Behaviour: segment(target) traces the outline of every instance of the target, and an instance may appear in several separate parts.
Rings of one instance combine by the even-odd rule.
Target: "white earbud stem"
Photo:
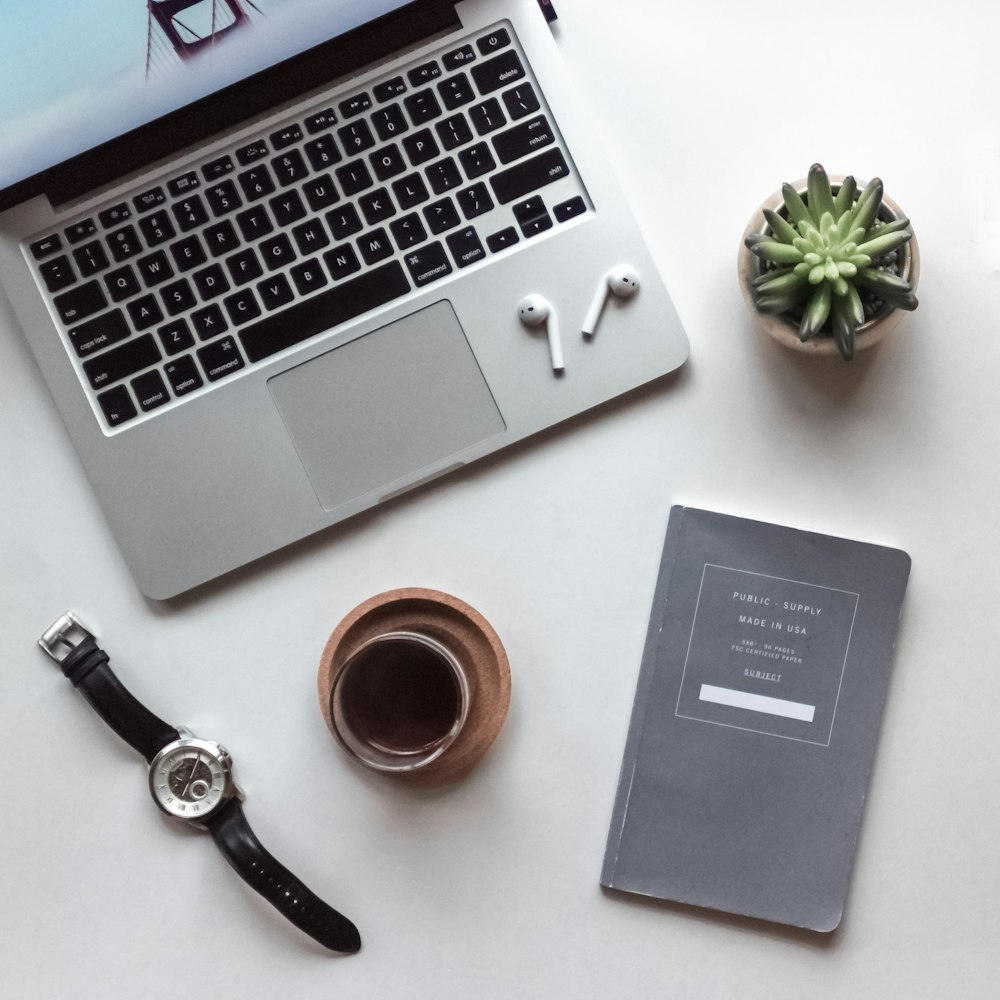
[[[594,335],[609,296],[613,294],[622,298],[628,298],[634,295],[638,289],[638,280],[633,269],[625,265],[619,265],[607,273],[603,278],[582,325],[582,332],[585,337],[590,337]]]
[[[558,327],[554,310],[545,298],[536,294],[530,294],[523,299],[518,307],[518,314],[523,324],[530,327],[535,327],[545,324],[549,349],[551,365],[554,372],[561,372],[565,369]]]

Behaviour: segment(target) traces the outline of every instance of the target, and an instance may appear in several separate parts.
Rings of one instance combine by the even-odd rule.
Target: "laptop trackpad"
[[[322,506],[329,511],[374,491],[383,495],[449,466],[447,460],[473,445],[505,430],[505,425],[450,302],[442,301],[271,378],[267,385]]]

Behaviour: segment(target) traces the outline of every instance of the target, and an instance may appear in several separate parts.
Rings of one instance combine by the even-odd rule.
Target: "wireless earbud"
[[[564,370],[564,365],[557,324],[553,308],[545,298],[537,294],[530,294],[521,301],[518,307],[518,314],[523,324],[529,327],[536,327],[545,324],[546,328],[552,368],[554,372],[559,373]]]
[[[638,279],[633,269],[626,265],[619,265],[605,275],[583,323],[582,332],[585,337],[593,336],[608,298],[612,294],[622,298],[628,298],[634,295],[638,289]]]

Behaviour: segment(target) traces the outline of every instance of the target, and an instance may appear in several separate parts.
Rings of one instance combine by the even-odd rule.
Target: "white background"
[[[569,998],[984,998],[997,996],[1000,895],[998,752],[1000,613],[996,387],[1000,355],[1000,16],[994,2],[662,3],[657,0],[561,0],[558,37],[674,297],[693,347],[683,374],[171,603],[147,602],[132,585],[5,301],[0,303],[0,566],[0,732],[2,736],[0,982],[6,997],[131,997]],[[891,689],[845,921],[830,937],[601,892],[598,879],[664,529],[671,503],[686,503],[901,547],[914,559]],[[461,596],[491,620],[510,653],[515,693],[500,740],[471,778],[440,793],[417,792],[353,768],[326,734],[313,693],[318,656],[336,622],[365,597],[402,584],[435,587]],[[746,312],[735,281],[738,239],[753,208],[782,181],[802,177],[815,159],[832,171],[879,177],[913,220],[922,251],[921,306],[886,343],[850,363],[802,358],[769,342]],[[304,881],[358,922],[365,944],[358,957],[333,959],[283,922],[229,870],[206,835],[176,829],[148,801],[143,763],[108,731],[33,644],[45,625],[72,606],[99,632],[121,676],[154,711],[229,745],[248,796],[246,811],[261,840]]]

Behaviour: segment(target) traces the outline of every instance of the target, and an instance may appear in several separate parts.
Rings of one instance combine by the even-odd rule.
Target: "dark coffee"
[[[378,750],[393,754],[420,754],[431,749],[451,733],[462,714],[462,694],[452,665],[434,649],[408,638],[394,637],[373,643],[355,654],[340,681],[339,699],[344,722],[357,740]]]

